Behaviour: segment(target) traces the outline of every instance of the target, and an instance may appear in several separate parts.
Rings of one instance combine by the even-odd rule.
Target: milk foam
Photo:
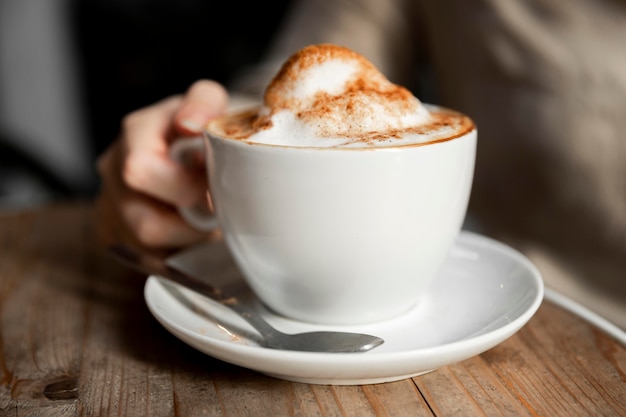
[[[424,105],[407,89],[391,82],[368,60],[350,49],[330,44],[321,44],[306,47],[298,51],[287,60],[266,89],[262,106],[253,117],[240,118],[222,129],[227,137],[263,144],[305,147],[366,147],[399,146],[433,141],[455,136],[464,123],[462,115],[448,112],[444,113]]]

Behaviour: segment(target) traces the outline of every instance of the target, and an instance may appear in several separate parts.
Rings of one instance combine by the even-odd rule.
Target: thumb
[[[174,123],[177,129],[181,134],[190,135],[197,135],[201,133],[206,123],[210,120],[220,115],[226,110],[228,103],[228,94],[225,88],[220,84],[211,80],[199,80],[192,84],[184,95],[183,101],[174,117]]]

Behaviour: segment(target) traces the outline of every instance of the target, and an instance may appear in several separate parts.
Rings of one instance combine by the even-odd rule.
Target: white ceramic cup
[[[204,146],[210,190],[218,223],[233,258],[253,291],[267,307],[289,318],[307,322],[329,324],[362,324],[388,319],[406,312],[418,304],[429,284],[436,276],[463,224],[473,179],[477,133],[474,128],[458,137],[433,143],[398,147],[362,148],[308,148],[255,144],[221,137],[207,130],[203,142],[187,141],[174,152],[180,160],[180,154]],[[213,220],[193,210],[183,210],[184,217],[193,225],[205,229]]]

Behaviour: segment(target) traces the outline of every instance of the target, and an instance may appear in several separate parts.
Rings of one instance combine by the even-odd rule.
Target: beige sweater
[[[260,95],[262,88],[287,56],[308,43],[331,42],[348,46],[370,58],[391,80],[411,87],[421,99],[452,107],[471,115],[479,128],[479,145],[470,214],[478,223],[480,232],[510,244],[525,253],[538,266],[548,287],[553,287],[626,329],[626,2],[619,0],[483,0],[478,2],[414,0],[310,0],[296,4],[265,62],[241,78],[235,89]],[[436,94],[431,94],[428,81],[435,80]]]

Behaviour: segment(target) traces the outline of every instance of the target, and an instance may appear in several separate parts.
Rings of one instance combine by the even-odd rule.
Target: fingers
[[[220,84],[205,79],[192,85],[184,96],[173,96],[127,115],[122,122],[120,136],[102,155],[98,161],[98,169],[101,179],[101,187],[96,202],[100,238],[104,242],[123,242],[137,244],[150,248],[172,248],[181,247],[201,240],[214,237],[193,229],[180,216],[177,208],[197,204],[205,204],[207,186],[205,168],[202,162],[193,167],[184,166],[170,158],[170,146],[172,142],[185,136],[198,135],[208,120],[218,116],[226,109],[228,98],[226,91]]]
[[[136,192],[125,186],[120,176],[116,175],[118,162],[116,155],[120,151],[119,147],[112,147],[98,160],[98,167],[102,180],[102,187],[96,202],[96,209],[98,218],[97,227],[100,241],[105,244],[124,242],[149,248],[170,248],[186,246],[206,238],[206,234],[199,232],[192,228],[180,218],[175,208],[150,197]]]
[[[182,97],[172,97],[147,108],[132,113],[125,117],[122,124],[122,133],[121,141],[123,154],[118,157],[123,162],[119,168],[122,177],[127,186],[137,191],[174,206],[188,206],[202,200],[206,184],[206,176],[202,168],[198,167],[194,170],[183,166],[171,159],[169,155],[169,144],[177,134],[171,125],[175,113],[183,101]]]
[[[174,120],[177,129],[185,134],[194,135],[200,134],[206,123],[210,120],[220,115],[226,110],[228,103],[228,94],[224,87],[219,83],[209,80],[201,80],[194,83],[187,91],[178,111],[176,113]]]

